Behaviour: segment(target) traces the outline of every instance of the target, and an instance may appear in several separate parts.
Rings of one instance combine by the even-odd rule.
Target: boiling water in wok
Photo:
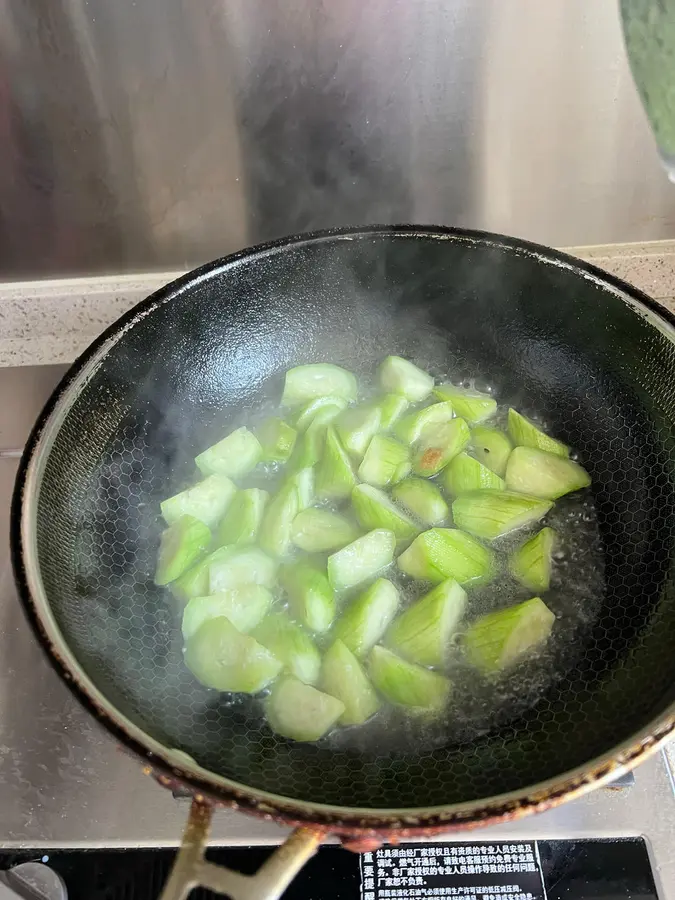
[[[359,712],[359,722],[339,720],[344,727],[330,727],[320,739],[328,746],[368,750],[373,748],[422,752],[433,745],[470,741],[506,723],[536,703],[554,683],[579,661],[586,635],[598,612],[603,586],[603,557],[591,491],[587,489],[560,497],[545,518],[485,543],[496,552],[498,569],[486,585],[468,585],[468,608],[445,642],[443,658],[433,669],[441,671],[451,686],[451,698],[433,712],[392,702],[386,691],[375,714]],[[471,623],[494,611],[509,609],[535,595],[541,595],[556,619],[553,631],[540,645],[533,646],[502,671],[483,673],[468,659],[462,645]],[[324,656],[340,633],[340,621],[349,605],[377,578],[387,578],[400,593],[399,613],[412,605],[434,586],[427,581],[412,578],[395,561],[346,595],[338,596],[337,612],[331,628],[317,630],[289,603],[283,580],[274,579],[272,608],[262,623],[285,621],[286,613],[313,641]],[[539,591],[522,583],[509,572],[508,559],[543,526],[555,530],[551,584]],[[206,685],[224,690],[217,702],[225,702],[235,714],[266,727],[265,711],[275,690],[273,677],[250,697],[215,681],[212,685],[206,676]],[[240,489],[259,489],[281,498],[288,478],[288,466],[278,461],[263,462],[235,479]],[[302,412],[279,408],[270,400],[222,424],[223,435],[243,427],[255,435],[273,415],[294,422]],[[458,378],[456,372],[435,372],[436,385],[453,384],[461,391],[479,389],[487,397],[499,392],[481,378]],[[314,496],[310,506],[354,517],[348,490],[339,497]],[[359,410],[371,410],[381,397],[375,375],[359,383]],[[477,426],[507,432],[507,404],[501,404]],[[282,551],[277,546],[271,553],[281,555],[282,571],[305,555],[287,537]],[[327,660],[320,671],[301,679],[331,694]],[[183,605],[166,597],[174,616],[173,630],[179,631]],[[410,415],[444,398],[440,395],[410,406],[402,415]],[[249,625],[243,629],[262,641],[274,654],[278,646],[265,641],[262,629]],[[443,488],[444,467],[433,481],[453,501],[452,488]],[[223,462],[228,474],[240,466],[240,458]],[[349,703],[350,690],[337,685],[337,696]],[[323,571],[327,554],[309,557]],[[246,543],[260,544],[267,552],[266,539],[258,534]],[[432,525],[448,527],[453,521],[449,514]],[[354,474],[365,452],[361,449],[352,461]],[[336,415],[335,440],[346,413]],[[367,687],[372,708],[378,706],[371,685]],[[397,546],[397,557],[411,542],[410,538]],[[417,534],[432,527],[417,520]],[[201,599],[190,604],[187,615],[196,607],[205,607]],[[367,677],[367,653],[362,653],[361,664]],[[385,627],[377,641],[387,646]],[[207,548],[209,553],[223,542],[217,539]],[[345,538],[332,549],[337,550],[353,538]],[[176,588],[175,594],[184,602],[188,599]],[[386,520],[369,524],[387,527]],[[210,610],[211,617],[228,613]],[[404,653],[404,657],[418,663],[419,659]],[[300,453],[301,434],[294,452]],[[538,422],[539,428],[546,432],[546,423]],[[351,668],[359,664],[351,657]],[[361,527],[357,535],[370,529]]]

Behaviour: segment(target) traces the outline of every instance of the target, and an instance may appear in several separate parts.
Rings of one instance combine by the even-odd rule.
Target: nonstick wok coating
[[[82,359],[33,438],[32,480],[18,492],[13,516],[16,571],[37,566],[42,588],[31,593],[38,620],[45,615],[44,596],[62,633],[87,677],[119,711],[161,744],[188,752],[205,768],[247,786],[297,800],[365,809],[414,808],[463,803],[521,791],[591,762],[663,717],[675,698],[675,591],[673,586],[675,354],[671,325],[640,303],[641,294],[558,253],[497,236],[410,227],[336,233],[292,239],[208,265],[159,292],[114,326]],[[234,704],[198,685],[184,667],[175,612],[152,580],[159,533],[158,502],[191,475],[194,452],[236,425],[242,412],[279,395],[282,374],[291,365],[327,359],[366,375],[388,353],[404,354],[438,372],[478,373],[498,387],[500,398],[545,415],[554,434],[578,450],[591,475],[605,554],[605,592],[598,621],[583,637],[576,665],[530,710],[479,739],[418,754],[394,752],[385,745],[365,753],[292,743],[276,737],[242,704]]]

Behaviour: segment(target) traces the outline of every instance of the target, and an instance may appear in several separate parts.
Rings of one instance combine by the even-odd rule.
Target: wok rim
[[[255,245],[206,263],[158,289],[118,318],[73,362],[46,403],[30,433],[17,472],[10,511],[10,555],[18,595],[31,628],[56,673],[83,707],[166,786],[186,788],[195,796],[291,824],[316,826],[344,835],[403,833],[410,834],[465,829],[514,819],[555,806],[613,780],[661,748],[675,730],[675,701],[636,733],[603,754],[574,769],[522,789],[484,799],[431,807],[395,809],[346,807],[303,801],[263,791],[205,770],[185,754],[168,749],[119,712],[80,667],[52,615],[36,563],[31,568],[32,542],[35,536],[31,521],[35,492],[31,493],[39,468],[49,455],[45,442],[84,377],[133,326],[163,304],[219,272],[249,260],[306,244],[373,237],[417,238],[485,244],[540,258],[544,263],[562,266],[603,285],[634,305],[643,315],[647,312],[672,330],[675,343],[675,315],[640,290],[588,262],[539,244],[491,232],[453,227],[410,224],[336,228],[298,234]]]

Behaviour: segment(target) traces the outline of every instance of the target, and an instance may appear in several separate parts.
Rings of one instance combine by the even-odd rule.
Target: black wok
[[[58,671],[89,710],[166,782],[179,782],[204,802],[224,803],[316,829],[282,878],[284,884],[324,830],[353,839],[474,825],[537,810],[603,781],[642,758],[672,731],[675,720],[675,582],[673,576],[675,524],[675,333],[670,316],[634,288],[563,254],[505,237],[450,229],[403,226],[338,231],[285,239],[211,263],[169,284],[118,321],[76,362],[54,394],[32,433],[18,476],[12,511],[13,564],[21,598],[38,636]],[[193,455],[245,409],[278,394],[281,373],[293,364],[326,359],[365,374],[386,353],[406,355],[434,370],[479,373],[498,387],[501,398],[544,415],[558,438],[579,449],[590,474],[605,561],[598,616],[577,638],[576,654],[536,703],[477,739],[442,744],[419,756],[387,747],[362,752],[286,742],[194,683],[183,664],[171,609],[151,580],[158,539],[158,502],[189,470]],[[226,890],[213,873],[193,871],[189,878]],[[191,844],[189,865],[199,860],[198,841]],[[229,881],[226,889],[240,897],[244,889]],[[184,895],[174,882],[171,897]]]

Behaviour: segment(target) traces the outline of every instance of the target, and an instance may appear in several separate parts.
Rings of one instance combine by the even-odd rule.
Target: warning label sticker
[[[536,842],[502,843],[440,843],[432,845],[410,844],[382,848],[377,851],[361,854],[361,900],[423,900],[427,898],[454,897],[466,900],[546,900]]]

